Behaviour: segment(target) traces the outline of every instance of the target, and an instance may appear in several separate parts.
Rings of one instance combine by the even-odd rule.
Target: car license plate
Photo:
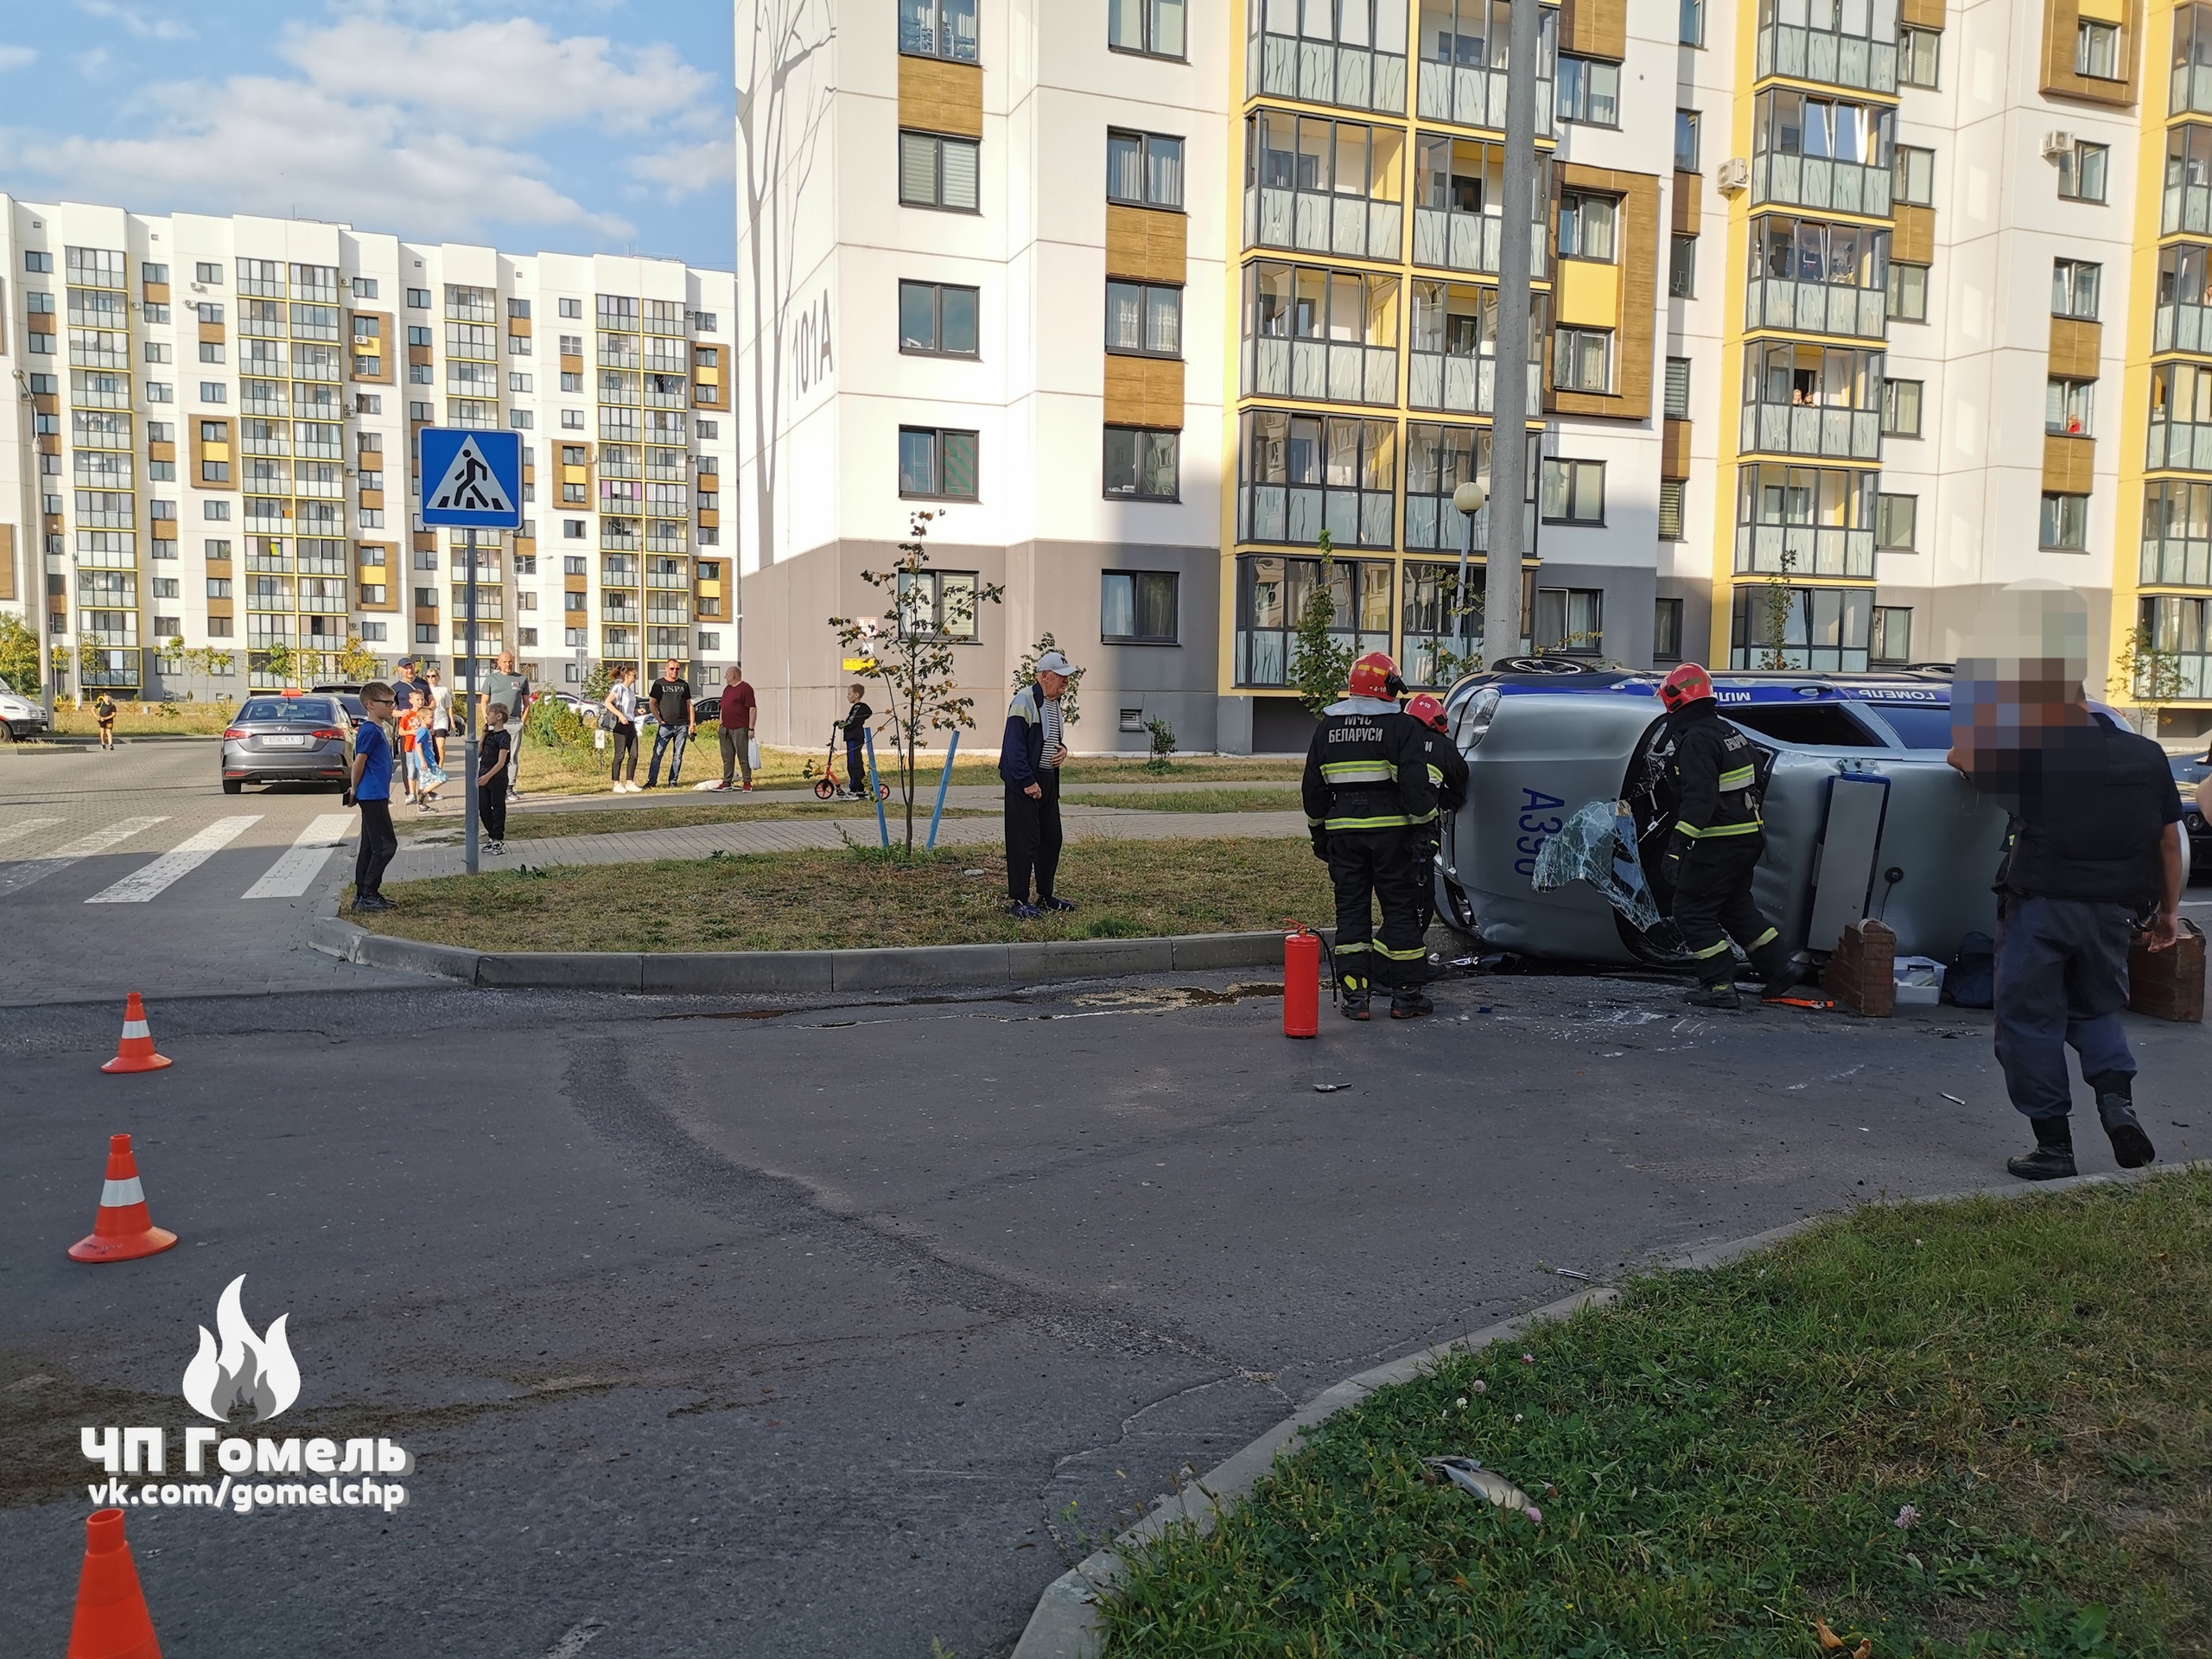
[[[302,747],[308,746],[310,739],[305,735],[265,735],[260,740],[264,747]]]

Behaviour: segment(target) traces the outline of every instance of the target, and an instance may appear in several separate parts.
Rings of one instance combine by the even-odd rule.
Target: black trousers
[[[357,897],[379,897],[382,876],[397,849],[397,840],[391,821],[389,799],[356,799],[360,813],[359,845],[357,855],[355,885]]]
[[[625,725],[618,723],[610,734],[610,748],[612,756],[611,781],[625,781],[626,763],[626,780],[634,782],[639,753],[638,731],[634,724]]]
[[[485,838],[494,841],[505,841],[509,789],[505,772],[488,784],[479,784],[479,815]]]
[[[1433,872],[1422,840],[1406,830],[1329,832],[1326,861],[1336,899],[1336,935],[1332,952],[1339,981],[1362,982],[1387,988],[1418,986],[1428,977],[1425,944],[1423,886]],[[1376,905],[1382,912],[1379,938],[1371,913]]]
[[[1027,902],[1033,870],[1038,900],[1052,898],[1063,838],[1059,807],[1060,779],[1057,769],[1042,769],[1036,774],[1042,798],[1031,798],[1022,788],[1008,785],[1005,791],[1004,823],[1009,894],[1015,903]]]
[[[1693,842],[1676,880],[1671,918],[1694,955],[1700,981],[1709,987],[1732,983],[1735,970],[1729,940],[1743,948],[1761,976],[1770,978],[1787,963],[1777,931],[1762,915],[1751,896],[1751,877],[1764,849],[1763,834],[1707,838]]]

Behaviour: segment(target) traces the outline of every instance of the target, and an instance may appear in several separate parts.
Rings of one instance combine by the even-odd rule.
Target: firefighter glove
[[[1318,828],[1313,830],[1311,838],[1313,855],[1318,859],[1325,861],[1328,855],[1328,838],[1325,830]]]

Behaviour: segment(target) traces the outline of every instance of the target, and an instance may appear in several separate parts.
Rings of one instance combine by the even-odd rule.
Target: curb
[[[1585,1308],[1610,1306],[1619,1293],[1611,1287],[1595,1287],[1357,1374],[1332,1386],[1182,1490],[1154,1500],[1154,1511],[1047,1586],[1009,1659],[1099,1659],[1103,1629],[1096,1610],[1096,1594],[1119,1583],[1122,1549],[1147,1543],[1175,1522],[1192,1523],[1202,1534],[1273,1470],[1276,1458],[1294,1452],[1305,1431],[1386,1385],[1408,1380],[1449,1357],[1518,1336],[1535,1323],[1560,1319]],[[2092,1185],[2140,1182],[2161,1173],[2212,1166],[2212,1160],[2043,1182],[1877,1201],[1859,1208],[1946,1202],[1971,1198],[2024,1198]],[[1709,1245],[1662,1264],[1664,1271],[1691,1271],[1720,1266],[1774,1245],[1848,1211],[1808,1217],[1754,1235]]]
[[[557,988],[677,995],[739,992],[845,992],[1039,982],[1135,974],[1281,965],[1284,935],[1276,931],[1160,938],[824,950],[699,953],[485,952],[370,932],[334,915],[315,920],[308,941],[317,950],[346,962],[441,977],[487,988]]]

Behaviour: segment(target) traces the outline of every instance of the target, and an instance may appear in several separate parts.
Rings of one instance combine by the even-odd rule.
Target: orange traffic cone
[[[67,1253],[73,1260],[96,1262],[131,1260],[156,1254],[174,1247],[178,1241],[175,1233],[153,1226],[131,1149],[130,1135],[111,1135],[105,1182],[92,1233],[70,1248]]]
[[[140,995],[135,991],[128,994],[124,1024],[116,1056],[100,1069],[106,1073],[131,1073],[155,1071],[170,1066],[172,1060],[156,1052]]]
[[[124,1512],[111,1507],[95,1512],[86,1518],[87,1541],[66,1659],[160,1659],[159,1645],[124,1535]]]

